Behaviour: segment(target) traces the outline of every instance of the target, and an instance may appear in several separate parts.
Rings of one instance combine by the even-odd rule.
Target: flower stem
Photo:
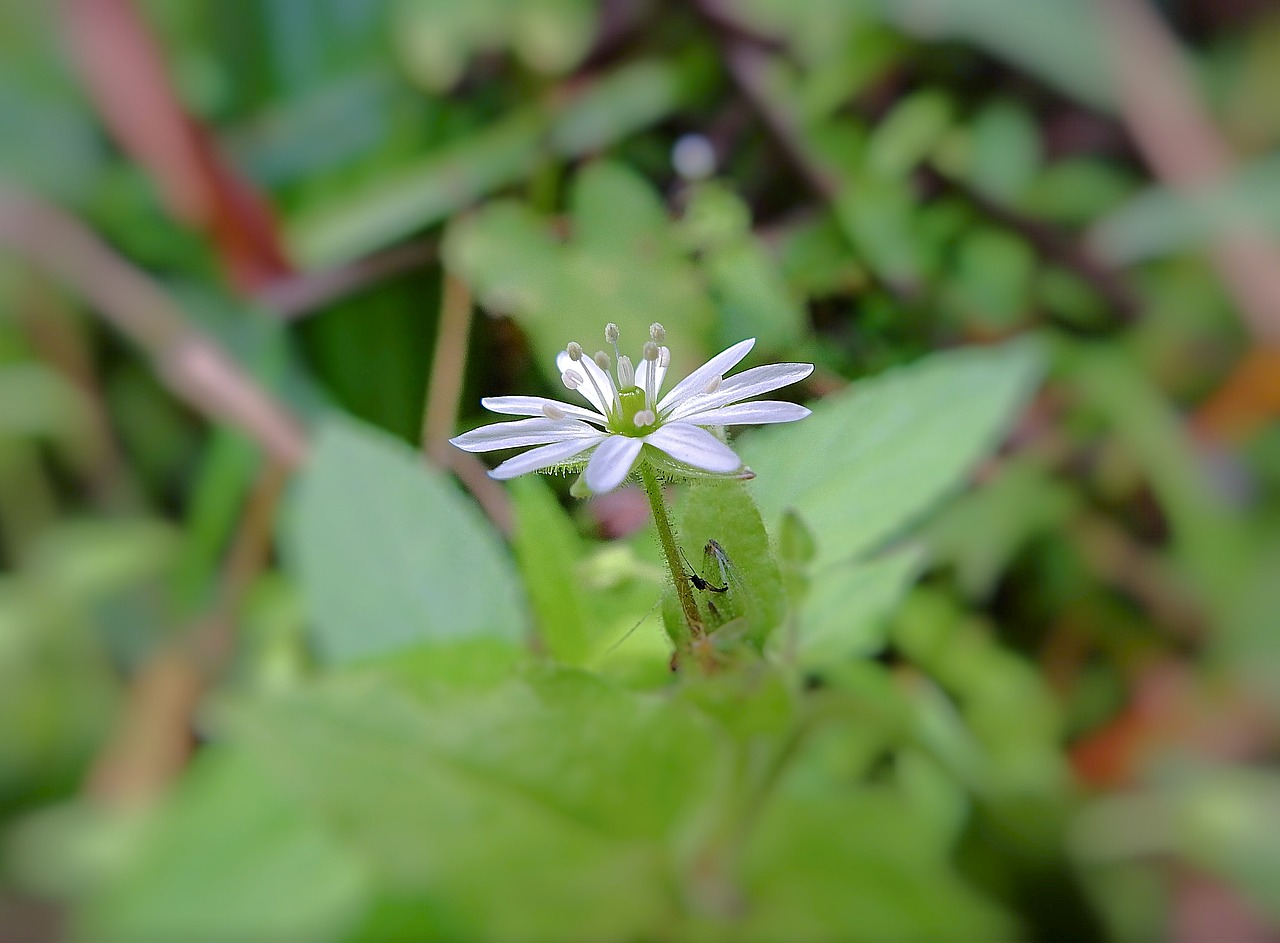
[[[694,643],[705,637],[705,630],[681,562],[678,549],[659,481],[647,461],[642,460],[639,464],[643,485],[648,497],[667,565],[677,592],[683,614],[689,629],[689,633]]]

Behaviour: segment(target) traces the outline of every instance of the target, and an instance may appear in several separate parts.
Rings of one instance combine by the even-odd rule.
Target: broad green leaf
[[[283,533],[288,563],[299,581],[318,651],[327,662],[343,662],[425,643],[472,638],[521,639],[524,620],[517,575],[497,535],[475,507],[406,445],[349,420],[331,420],[322,427],[302,477]]]
[[[320,943],[342,939],[359,914],[368,891],[367,874],[361,862],[314,825],[243,753],[216,747],[196,761],[174,795],[147,828],[139,848],[133,849],[122,869],[88,900],[76,918],[76,940],[264,940]]]
[[[886,642],[889,615],[922,570],[922,556],[917,550],[907,550],[867,562],[844,561],[822,568],[811,576],[808,590],[800,606],[797,637],[794,641],[795,654],[802,665],[813,668],[854,657],[867,657],[880,653]],[[777,635],[774,641],[785,648],[790,642]]]
[[[572,524],[548,487],[538,476],[526,476],[510,482],[509,491],[514,501],[515,525],[513,548],[538,625],[540,637],[548,652],[558,660],[570,664],[583,664],[592,649],[576,566],[584,553],[580,540]]]
[[[1010,919],[961,882],[945,862],[939,837],[912,805],[886,790],[864,788],[842,795],[780,797],[768,805],[748,840],[742,887],[751,904],[735,939],[749,941],[806,940],[912,940],[997,941],[1015,938]]]
[[[750,486],[767,522],[776,523],[790,507],[805,521],[817,542],[817,567],[868,553],[908,525],[942,497],[960,486],[983,456],[993,448],[1010,425],[1039,377],[1042,359],[1037,345],[1023,342],[994,348],[977,348],[939,355],[909,367],[855,384],[848,391],[815,404],[813,415],[797,423],[763,429],[740,438],[739,453],[758,476]]]
[[[678,910],[667,845],[693,827],[724,783],[725,755],[710,725],[688,710],[610,688],[584,675],[559,671],[470,696],[439,696],[424,705],[370,679],[356,685],[348,682],[242,706],[232,715],[231,734],[246,745],[292,799],[316,815],[368,861],[384,886],[417,898],[435,917],[433,938],[586,940],[656,938]]]

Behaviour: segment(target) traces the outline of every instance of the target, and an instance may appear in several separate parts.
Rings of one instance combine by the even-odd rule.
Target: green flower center
[[[656,420],[648,424],[637,426],[635,417],[646,409],[646,392],[635,385],[619,391],[621,410],[610,423],[610,431],[619,434],[640,437],[652,432],[658,425]]]

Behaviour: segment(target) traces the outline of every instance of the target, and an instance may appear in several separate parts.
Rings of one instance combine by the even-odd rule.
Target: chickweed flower
[[[575,471],[585,467],[582,481],[593,494],[610,491],[625,481],[641,460],[669,477],[743,477],[750,474],[734,451],[713,430],[732,425],[794,422],[810,414],[807,408],[784,401],[743,401],[802,380],[812,372],[813,364],[787,363],[756,366],[733,376],[725,377],[752,349],[756,339],[743,340],[707,361],[659,398],[671,356],[662,324],[653,324],[638,362],[618,352],[619,328],[609,323],[604,336],[615,357],[601,352],[589,357],[578,343],[569,343],[556,359],[564,385],[581,396],[589,408],[531,395],[483,398],[482,405],[494,413],[532,418],[488,424],[449,440],[454,446],[472,453],[522,447],[533,448],[498,465],[489,475],[500,480],[536,471]]]

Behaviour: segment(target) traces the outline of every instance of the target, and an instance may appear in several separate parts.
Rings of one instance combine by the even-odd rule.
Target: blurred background
[[[0,940],[56,940],[115,865],[121,835],[77,819],[87,807],[129,811],[167,793],[199,751],[193,718],[212,691],[286,683],[308,672],[309,653],[295,588],[274,557],[274,526],[316,417],[338,409],[389,431],[456,476],[499,530],[511,527],[505,491],[444,440],[479,421],[480,395],[558,392],[552,357],[571,338],[591,346],[608,319],[638,341],[650,320],[665,322],[683,368],[748,335],[762,358],[818,364],[801,397],[812,400],[940,350],[1036,334],[1050,352],[1049,376],[996,459],[917,531],[929,561],[900,618],[981,625],[1061,724],[1048,734],[1000,728],[1013,761],[1043,749],[1068,768],[1074,796],[1052,854],[1028,839],[994,891],[1043,939],[1271,941],[1280,937],[1280,424],[1280,11],[1263,0],[694,0],[70,0],[2,2],[0,28]],[[644,522],[644,501],[624,492],[574,511],[592,540],[625,535]],[[1044,862],[1061,851],[1080,886],[1053,884]],[[1072,893],[1070,934],[1040,905]]]

